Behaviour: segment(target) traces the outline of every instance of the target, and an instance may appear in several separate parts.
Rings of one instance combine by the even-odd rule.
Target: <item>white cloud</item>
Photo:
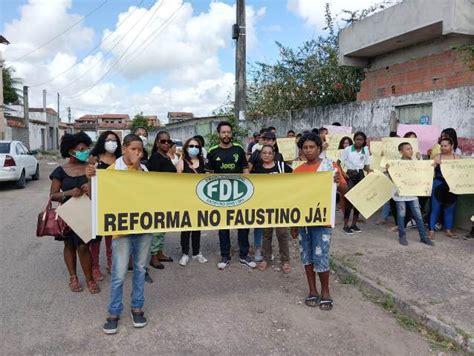
[[[21,17],[5,25],[5,35],[12,43],[6,51],[7,64],[14,66],[26,85],[30,86],[30,106],[42,106],[41,89],[46,88],[49,94],[48,104],[56,109],[55,96],[57,91],[61,92],[63,116],[65,106],[82,109],[72,111],[79,116],[88,110],[102,112],[125,112],[131,114],[142,111],[146,114],[156,114],[163,120],[168,111],[191,111],[198,115],[206,115],[222,104],[233,89],[234,74],[223,72],[219,57],[222,50],[232,50],[231,27],[235,20],[235,7],[218,1],[210,1],[208,9],[200,13],[195,13],[191,2],[182,0],[157,0],[149,9],[132,7],[119,15],[113,28],[101,30],[102,39],[106,39],[99,50],[83,59],[78,58],[79,49],[93,48],[94,30],[79,25],[50,45],[19,61],[11,61],[58,34],[69,25],[81,18],[72,12],[71,0],[30,0],[21,9]],[[267,9],[247,7],[247,38],[249,50],[257,45],[255,25],[259,18],[265,15]],[[139,87],[141,78],[150,75],[160,78],[149,92]],[[88,91],[107,71],[111,72],[98,84]],[[49,81],[46,85],[34,86]],[[171,22],[163,26],[174,15]],[[114,77],[118,72],[122,76]]]
[[[348,0],[288,0],[287,7],[291,12],[304,19],[305,23],[310,27],[314,27],[318,30],[322,30],[325,26],[325,6],[327,2],[329,2],[332,15],[337,16],[341,15],[342,10],[351,10],[351,11],[364,9],[376,4],[383,2],[382,0],[360,0],[356,1]]]

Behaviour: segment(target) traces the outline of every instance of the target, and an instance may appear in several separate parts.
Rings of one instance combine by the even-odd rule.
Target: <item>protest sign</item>
[[[349,191],[345,196],[363,216],[367,219],[372,215],[392,197],[393,189],[393,184],[389,178],[379,171],[375,171],[368,175],[359,183],[351,189]]]
[[[81,195],[80,197],[71,197],[68,201],[57,208],[57,213],[80,238],[86,243],[93,239],[95,239],[96,235],[92,235],[92,223],[91,219],[92,213],[91,201],[89,197],[85,195]]]
[[[432,148],[433,144],[436,144],[441,132],[441,128],[436,125],[418,125],[404,124],[400,124],[397,129],[397,133],[401,138],[408,132],[415,132],[417,136],[419,144],[420,153],[426,154],[428,150]]]
[[[332,172],[322,172],[303,174],[210,175],[192,174],[182,174],[102,170],[98,170],[97,175],[93,180],[93,190],[92,194],[95,218],[93,222],[94,232],[98,235],[120,235],[134,233],[144,233],[178,231],[213,230],[235,228],[275,227],[294,226],[334,226],[334,213],[336,191]]]
[[[339,145],[340,141],[343,137],[348,136],[347,134],[329,134],[327,135],[326,136],[326,141],[328,144],[327,150],[338,150]]]
[[[398,149],[398,145],[403,142],[407,142],[411,144],[415,155],[419,151],[418,140],[415,138],[406,138],[390,137],[388,138],[382,138],[382,157],[380,165],[382,169],[385,169],[386,164],[388,160],[397,160],[401,159],[401,155]]]
[[[443,176],[448,184],[451,193],[463,195],[464,194],[474,194],[474,159],[457,159],[455,160],[448,160],[442,161],[440,165]]]
[[[295,170],[297,167],[306,162],[307,161],[295,160],[294,160],[291,165],[293,170]]]
[[[279,151],[282,154],[285,161],[290,161],[294,160],[297,155],[297,149],[296,142],[295,138],[277,138],[277,143]]]
[[[379,170],[381,169],[380,165],[382,157],[382,142],[380,141],[370,141],[369,148],[371,154],[370,161],[370,168]]]
[[[399,196],[431,196],[434,172],[433,161],[411,160],[393,160],[388,161],[389,167],[388,171],[393,182],[397,188]]]
[[[326,157],[331,160],[335,162],[337,162],[338,161],[343,150],[326,150]]]
[[[326,125],[328,126],[323,126],[328,129],[328,134],[344,134],[344,136],[348,136],[352,138],[352,127],[346,126],[342,126]]]

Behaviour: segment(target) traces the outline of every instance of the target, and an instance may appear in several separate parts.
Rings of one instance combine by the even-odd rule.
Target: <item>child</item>
[[[127,273],[130,254],[132,254],[133,260],[132,294],[131,309],[131,316],[134,327],[139,328],[143,327],[147,325],[147,321],[142,310],[144,303],[144,287],[146,270],[145,267],[149,255],[152,238],[152,234],[133,234],[129,235],[113,236],[112,245],[112,265],[110,289],[109,305],[108,309],[109,315],[103,327],[104,334],[115,334],[118,329],[118,323],[123,307],[123,286],[125,277]],[[118,160],[107,169],[142,171],[147,171],[147,168],[140,162],[143,156],[143,142],[141,138],[133,134],[130,134],[124,137],[122,152],[123,156],[117,159]],[[88,177],[94,176],[96,171],[94,166],[88,166],[86,173]]]
[[[417,197],[403,196],[405,197],[400,197],[396,188],[392,197],[396,204],[398,229],[399,235],[399,243],[404,246],[408,246],[408,242],[406,238],[405,218],[408,206],[414,219],[420,235],[420,242],[432,247],[434,244],[427,236],[421,212],[419,201]],[[407,142],[403,142],[399,144],[398,149],[401,155],[401,160],[412,160],[413,154],[413,147]],[[389,165],[387,163],[386,167],[388,172]]]

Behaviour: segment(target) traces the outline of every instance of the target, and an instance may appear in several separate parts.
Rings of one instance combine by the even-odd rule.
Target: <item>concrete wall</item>
[[[169,132],[171,137],[175,139],[179,139],[183,141],[198,134],[203,136],[204,138],[210,133],[215,132],[218,122],[226,120],[226,117],[218,116],[214,116],[212,117],[196,118],[183,121],[176,123],[168,124],[162,129]]]
[[[48,125],[43,125],[35,123],[30,122],[29,127],[29,134],[30,150],[43,150],[47,149],[50,143],[50,139],[55,139],[48,136]],[[42,130],[44,130],[44,145],[43,147]]]

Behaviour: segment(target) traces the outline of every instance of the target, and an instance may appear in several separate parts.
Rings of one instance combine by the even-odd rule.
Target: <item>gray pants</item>
[[[272,255],[272,243],[273,231],[275,230],[278,241],[280,258],[282,264],[290,261],[289,252],[289,231],[287,227],[278,227],[276,228],[265,228],[263,236],[263,257],[266,262],[270,262]]]

